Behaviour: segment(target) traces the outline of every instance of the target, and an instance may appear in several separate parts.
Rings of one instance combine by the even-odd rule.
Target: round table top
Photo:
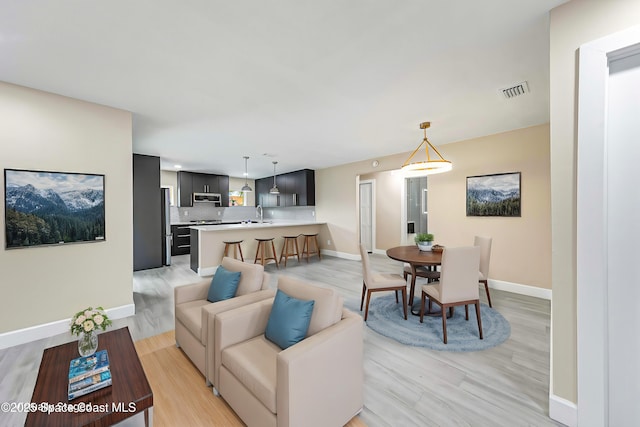
[[[410,245],[406,246],[400,246],[391,248],[386,251],[388,257],[398,261],[405,262],[415,265],[440,265],[442,260],[442,252],[424,251],[420,251],[416,245]]]

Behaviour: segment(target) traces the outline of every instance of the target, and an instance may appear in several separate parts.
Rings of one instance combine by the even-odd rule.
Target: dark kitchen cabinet
[[[191,245],[190,230],[189,225],[171,225],[171,231],[173,236],[171,252],[171,256],[189,254]]]
[[[294,205],[297,206],[315,206],[315,174],[314,170],[304,169],[293,173],[295,176],[295,182],[297,198]]]
[[[219,193],[219,176],[217,175],[197,173],[192,173],[192,189],[194,193]]]
[[[315,206],[315,175],[313,170],[305,169],[303,170],[282,174],[276,176],[276,183],[280,191],[279,195],[270,194],[269,191],[273,185],[273,176],[256,180],[256,204],[260,204],[264,207],[281,207],[304,206]]]
[[[219,190],[218,191],[221,195],[222,207],[229,207],[229,176],[225,175],[218,175],[218,186]]]
[[[183,207],[192,207],[193,180],[192,173],[183,171],[179,171],[177,175],[178,177],[178,206]]]
[[[269,191],[272,185],[272,177],[269,178],[264,178],[255,180],[255,186],[256,198],[255,196],[256,205],[260,205],[263,207],[277,207],[277,200],[276,196],[269,193]]]
[[[217,193],[221,194],[221,204],[224,207],[229,205],[229,177],[225,175],[220,175],[199,173],[184,171],[178,171],[178,198],[180,207],[189,207],[193,206],[193,193]]]

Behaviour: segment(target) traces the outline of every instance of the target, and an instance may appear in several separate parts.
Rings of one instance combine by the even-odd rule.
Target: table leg
[[[416,267],[415,265],[411,263],[410,265],[411,269],[411,282],[410,287],[409,306],[413,305],[413,301],[415,292],[416,274]]]
[[[151,407],[144,410],[144,419],[145,427],[148,427],[153,425],[153,407]]]

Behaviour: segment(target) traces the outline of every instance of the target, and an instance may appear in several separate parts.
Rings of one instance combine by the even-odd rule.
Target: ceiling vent
[[[525,81],[518,83],[513,86],[506,88],[500,89],[500,91],[504,97],[504,98],[509,99],[519,96],[526,95],[524,94],[529,93],[528,83]]]

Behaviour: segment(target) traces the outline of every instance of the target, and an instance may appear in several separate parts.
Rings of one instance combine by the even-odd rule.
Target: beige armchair
[[[321,288],[286,276],[279,276],[278,288],[291,297],[308,301],[314,299],[314,306],[306,338],[284,350],[267,339],[264,335],[273,304],[273,299],[263,301],[219,314],[215,316],[215,352],[221,356],[216,358],[215,379],[214,383],[220,394],[247,425],[263,427],[270,426],[288,427],[292,426],[319,427],[343,426],[363,408],[363,322],[360,316],[342,308],[342,298],[332,289]]]
[[[275,290],[268,289],[269,283],[269,275],[265,273],[262,265],[247,264],[235,259],[224,257],[221,265],[228,270],[241,272],[240,281],[234,298],[213,303],[207,300],[211,279],[207,279],[197,283],[176,287],[174,291],[175,317],[175,331],[176,345],[181,348],[205,377],[206,385],[212,384],[213,376],[212,371],[214,354],[213,349],[213,329],[209,330],[209,318],[219,313],[245,305],[269,298],[274,296]]]

